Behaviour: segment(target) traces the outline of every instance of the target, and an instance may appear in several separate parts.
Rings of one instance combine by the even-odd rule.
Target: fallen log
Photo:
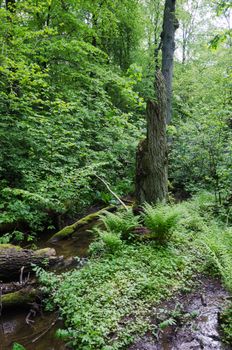
[[[15,282],[1,283],[0,286],[0,290],[3,295],[18,291],[23,288],[31,286],[29,287],[31,287],[36,284],[36,280],[35,279],[29,280],[27,279],[20,283],[19,281]]]
[[[9,280],[17,276],[17,280],[21,280],[22,283],[24,276],[24,274],[32,271],[32,264],[40,266],[46,266],[50,267],[56,264],[61,258],[56,256],[56,251],[52,248],[46,248],[34,251],[32,250],[22,249],[21,247],[5,244],[0,244],[0,279],[5,279]]]
[[[101,215],[102,215],[106,212],[113,212],[117,210],[117,206],[115,206],[111,205],[98,211],[88,215],[80,219],[73,224],[65,227],[61,230],[56,233],[50,238],[48,242],[56,242],[60,240],[65,239],[72,236],[78,229],[82,228],[87,225],[94,221],[99,219]]]
[[[9,293],[1,296],[1,306],[3,310],[6,308],[20,307],[29,305],[29,304],[34,302],[36,298],[39,294],[39,291],[40,290],[28,287],[15,292]]]

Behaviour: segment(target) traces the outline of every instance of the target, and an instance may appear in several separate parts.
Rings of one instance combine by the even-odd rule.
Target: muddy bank
[[[152,315],[154,327],[154,332],[147,335],[137,340],[128,350],[198,350],[202,349],[209,350],[227,350],[232,349],[232,344],[229,346],[222,343],[219,328],[219,322],[218,317],[220,312],[227,304],[229,300],[229,295],[224,289],[218,280],[207,278],[202,278],[195,291],[189,294],[184,295],[180,295],[152,310]]]

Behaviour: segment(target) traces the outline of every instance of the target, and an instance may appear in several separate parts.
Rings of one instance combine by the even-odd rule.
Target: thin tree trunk
[[[178,22],[175,16],[175,10],[176,0],[165,0],[165,7],[163,24],[162,41],[162,72],[166,83],[167,99],[167,123],[170,123],[172,116],[172,87],[173,69],[173,65],[175,46],[175,32],[178,27]]]

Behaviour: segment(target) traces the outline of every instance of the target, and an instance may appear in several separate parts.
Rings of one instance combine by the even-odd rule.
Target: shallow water
[[[28,313],[28,310],[15,311],[13,310],[4,314],[1,318],[0,333],[0,350],[11,350],[14,342],[20,343],[22,345],[28,350],[66,350],[65,344],[61,341],[55,338],[55,333],[58,328],[63,326],[61,321],[55,322],[57,320],[57,315],[54,313],[48,314],[35,318],[35,322],[31,325],[27,325],[25,321],[26,317]],[[54,321],[55,325],[51,327]],[[43,334],[44,332],[44,336],[40,336]]]
[[[87,226],[86,225],[85,230],[78,230],[71,238],[52,243],[47,243],[47,240],[51,237],[46,237],[46,240],[42,239],[39,243],[38,241],[38,246],[39,248],[50,247],[55,249],[58,256],[62,256],[65,258],[73,257],[77,256],[81,258],[86,257],[90,243],[93,241],[93,234],[89,231],[93,225],[94,224]]]
[[[8,310],[6,311],[2,310],[2,315],[0,319],[0,350],[12,350],[12,346],[14,342],[20,343],[22,345],[28,350],[65,350],[66,348],[64,343],[56,338],[55,335],[57,329],[62,327],[62,322],[57,319],[57,313],[45,313],[42,315],[37,315],[33,318],[34,322],[30,325],[26,324],[26,319],[30,306],[28,309],[22,310]],[[67,258],[74,256],[82,258],[86,257],[89,245],[93,239],[93,234],[87,231],[91,228],[87,227],[86,229],[76,233],[73,238],[54,243],[46,243],[49,238],[46,234],[38,244],[38,248],[49,247],[55,248],[57,255]]]

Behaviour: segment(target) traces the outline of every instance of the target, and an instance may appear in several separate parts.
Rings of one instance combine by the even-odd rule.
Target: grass
[[[165,245],[161,244],[156,238],[152,241],[141,243],[124,242],[121,238],[124,229],[130,230],[142,221],[138,217],[134,223],[132,216],[126,224],[126,214],[121,215],[111,214],[106,219],[104,229],[99,231],[99,236],[92,250],[96,252],[101,246],[101,254],[93,256],[85,267],[80,270],[74,270],[57,277],[45,273],[43,280],[50,287],[51,299],[55,305],[59,306],[60,311],[66,323],[66,330],[59,330],[59,336],[67,340],[74,349],[89,350],[93,349],[110,350],[126,349],[136,336],[144,333],[150,329],[150,316],[152,312],[152,308],[162,300],[170,298],[178,291],[188,291],[191,287],[196,273],[208,272],[221,276],[227,287],[232,289],[232,278],[231,274],[232,260],[232,238],[231,229],[216,221],[211,215],[211,205],[210,201],[205,202],[201,198],[173,206],[146,207],[144,223],[156,232],[168,234],[168,239]],[[159,216],[162,211],[163,217]]]

